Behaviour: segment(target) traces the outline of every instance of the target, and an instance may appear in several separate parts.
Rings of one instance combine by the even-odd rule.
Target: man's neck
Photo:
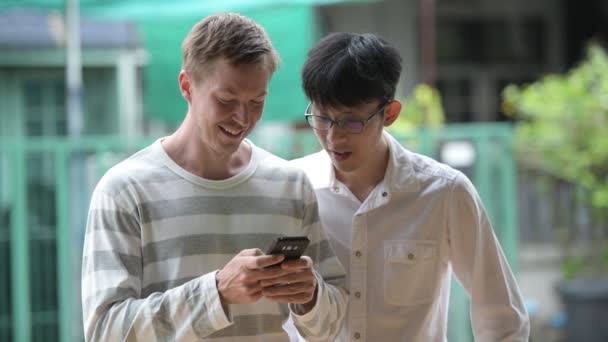
[[[219,153],[210,147],[205,145],[199,135],[191,129],[192,125],[182,124],[178,130],[162,141],[162,146],[171,159],[184,169],[193,174],[202,178],[213,180],[220,180],[227,179],[234,176],[244,169],[249,162],[252,152],[251,147],[247,142],[242,142],[236,151],[229,153]]]
[[[384,178],[388,164],[389,156],[390,152],[387,144],[385,143],[381,145],[381,150],[377,153],[372,155],[372,158],[366,162],[364,166],[353,172],[342,172],[334,168],[336,177],[340,181],[347,186],[350,191],[354,194],[362,204],[371,192]]]

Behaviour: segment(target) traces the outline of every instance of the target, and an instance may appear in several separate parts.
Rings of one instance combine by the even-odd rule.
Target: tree
[[[587,58],[579,65],[563,75],[548,75],[534,83],[520,87],[513,85],[507,86],[503,92],[503,111],[520,119],[515,131],[515,142],[518,155],[525,162],[538,164],[543,170],[556,177],[575,185],[580,190],[581,198],[591,209],[591,219],[593,231],[592,247],[586,249],[583,256],[568,255],[564,264],[564,278],[608,276],[608,131],[608,56],[599,46],[591,45],[588,50]]]
[[[400,138],[409,140],[407,145],[415,149],[419,143],[420,133],[421,128],[434,130],[443,127],[445,117],[439,92],[434,88],[425,84],[418,84],[413,91],[411,97],[407,98],[398,98],[403,105],[400,115],[394,124],[388,127],[388,131]]]

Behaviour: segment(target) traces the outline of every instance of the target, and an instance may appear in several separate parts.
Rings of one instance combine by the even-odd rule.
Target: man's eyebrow
[[[224,88],[220,88],[216,89],[220,92],[223,92],[228,93],[231,95],[236,95],[236,93],[233,88],[229,87],[222,87]],[[257,95],[255,96],[258,97],[265,96],[269,93],[267,92],[269,91],[265,90],[263,91]]]

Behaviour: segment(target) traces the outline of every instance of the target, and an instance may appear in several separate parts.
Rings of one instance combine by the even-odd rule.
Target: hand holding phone
[[[310,242],[309,238],[306,236],[286,236],[280,237],[274,239],[269,247],[266,252],[267,255],[282,254],[285,256],[285,260],[290,260],[299,259],[303,254],[307,247]]]
[[[260,282],[262,287],[262,294],[268,299],[275,302],[299,304],[305,304],[303,313],[310,311],[315,302],[317,285],[315,276],[312,268],[313,263],[310,257],[302,255],[311,241],[305,236],[289,236],[285,237],[279,237],[274,240],[266,251],[266,255],[284,254],[286,263],[281,263],[279,269],[289,272],[281,276],[265,279]]]

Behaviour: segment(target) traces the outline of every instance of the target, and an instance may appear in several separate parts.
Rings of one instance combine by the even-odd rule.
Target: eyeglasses
[[[357,134],[361,133],[368,122],[376,115],[383,112],[387,106],[392,101],[387,101],[380,109],[368,116],[368,118],[364,120],[345,119],[343,120],[334,120],[326,116],[316,115],[312,114],[312,102],[307,105],[305,112],[305,117],[307,122],[313,129],[321,131],[327,131],[334,125],[351,134]]]

